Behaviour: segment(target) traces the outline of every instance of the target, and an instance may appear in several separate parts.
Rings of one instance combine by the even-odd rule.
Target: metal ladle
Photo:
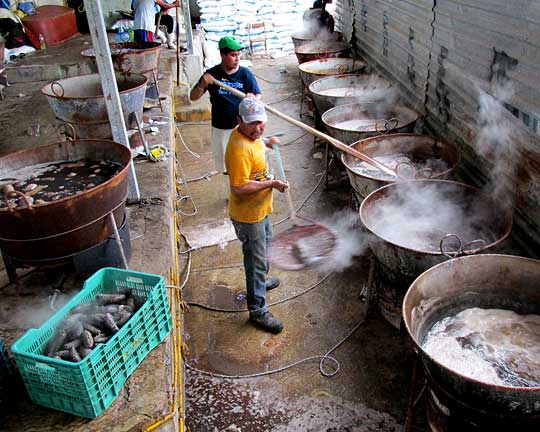
[[[340,141],[309,126],[279,111],[263,102],[265,109],[270,112],[288,122],[318,137],[327,141],[332,145],[343,152],[363,161],[391,176],[398,177],[395,171],[374,159],[354,149]],[[246,94],[223,83],[217,80],[212,83],[236,96],[241,98],[245,98]]]

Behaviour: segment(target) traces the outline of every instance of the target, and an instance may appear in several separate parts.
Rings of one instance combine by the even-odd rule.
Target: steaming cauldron
[[[112,134],[99,74],[90,74],[55,81],[44,86],[41,90],[58,119],[73,125],[78,138],[111,138]],[[141,120],[143,110],[147,79],[144,75],[136,74],[124,75],[117,72],[116,77],[122,109],[126,124],[130,122],[130,113],[136,113]]]
[[[500,244],[510,233],[512,225],[511,213],[478,189],[464,184],[445,180],[412,180],[389,184],[374,191],[365,198],[360,207],[360,218],[365,228],[370,234],[368,241],[371,250],[377,260],[380,277],[379,296],[381,312],[394,326],[399,327],[402,302],[406,289],[417,276],[429,268],[453,256],[476,253],[488,250]]]
[[[303,30],[290,35],[293,42],[294,48],[296,48],[307,43],[311,43],[315,38],[318,41],[336,41],[341,40],[342,36],[340,32],[329,33],[323,30],[318,32],[314,31]]]
[[[403,316],[406,328],[421,359],[429,381],[431,404],[437,404],[455,422],[461,420],[469,425],[474,424],[478,427],[460,430],[540,431],[540,387],[516,387],[488,384],[462,375],[442,365],[425,352],[421,346],[427,333],[434,323],[447,316],[452,316],[466,309],[475,307],[489,309],[508,309],[520,314],[540,314],[540,261],[516,256],[500,255],[477,255],[453,259],[440,264],[424,272],[412,283],[403,301]]]
[[[405,106],[400,105],[370,104],[364,104],[354,103],[337,106],[325,112],[322,116],[322,120],[329,134],[333,137],[345,143],[350,144],[362,139],[377,135],[395,132],[412,132],[415,124],[420,115],[419,113]]]
[[[309,61],[322,58],[335,57],[348,57],[352,48],[352,45],[346,42],[332,41],[326,41],[314,41],[306,43],[294,48],[294,51],[297,57],[299,64]]]
[[[367,65],[366,61],[352,58],[324,58],[310,61],[299,64],[298,67],[303,82],[305,86],[309,86],[313,82],[321,78],[332,75],[359,73],[363,71]]]
[[[319,112],[323,113],[336,106],[353,103],[368,103],[383,102],[393,90],[393,84],[389,81],[381,76],[377,75],[359,74],[347,74],[343,75],[335,75],[322,78],[313,82],[309,86],[309,91]]]
[[[456,146],[447,142],[426,135],[410,134],[390,134],[364,139],[353,144],[350,146],[372,158],[382,158],[394,155],[402,155],[427,169],[416,172],[416,176],[423,176],[427,178],[446,179],[459,163],[461,158],[460,152]],[[370,166],[347,154],[343,153],[341,159],[345,167],[353,189],[360,201],[373,191],[385,185],[400,180],[394,177],[389,177],[379,170]],[[410,168],[406,164],[396,166],[399,173]],[[384,160],[384,164],[395,170],[396,167]],[[396,157],[395,162],[400,160]]]
[[[129,165],[131,161],[131,151],[117,142],[103,140],[66,141],[21,151],[0,158],[0,183],[5,184],[15,177],[14,172],[22,168],[62,161],[74,161],[85,159],[113,161],[122,167],[114,176],[102,183],[65,198],[39,204],[23,205],[10,210],[5,207],[0,208],[0,249],[9,256],[24,262],[43,260],[59,260],[87,249],[102,242],[112,235],[114,231],[108,220],[109,213],[113,212],[118,227],[123,223],[125,214],[125,201],[127,194]]]

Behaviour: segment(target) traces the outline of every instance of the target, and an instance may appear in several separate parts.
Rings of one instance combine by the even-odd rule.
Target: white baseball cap
[[[251,123],[259,121],[263,122],[267,122],[267,115],[263,104],[259,99],[249,97],[242,100],[239,106],[239,114],[242,119],[243,123]]]

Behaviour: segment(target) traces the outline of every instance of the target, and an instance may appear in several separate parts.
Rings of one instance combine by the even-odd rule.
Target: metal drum
[[[21,151],[0,158],[0,183],[3,188],[18,180],[16,172],[22,169],[30,170],[35,174],[38,165],[67,161],[77,161],[86,159],[111,161],[120,165],[121,169],[113,176],[101,184],[81,191],[74,195],[54,201],[30,204],[26,198],[26,204],[14,208],[0,207],[0,249],[10,257],[23,261],[59,260],[87,249],[107,239],[114,232],[107,216],[113,211],[117,226],[122,226],[125,214],[125,200],[127,195],[129,166],[131,162],[131,153],[128,148],[116,142],[105,140],[77,140],[66,141]],[[6,190],[2,190],[0,196],[7,202]],[[26,195],[25,191],[17,191],[18,196]]]
[[[319,112],[323,113],[336,106],[341,105],[355,103],[361,103],[390,102],[395,96],[395,89],[390,81],[379,75],[361,74],[346,74],[344,75],[328,76],[312,82],[309,86],[309,91]]]
[[[308,87],[313,82],[319,79],[327,76],[362,72],[368,64],[362,60],[351,58],[325,58],[323,59],[318,59],[302,63],[298,65],[301,78],[305,86]]]
[[[370,248],[377,261],[379,276],[379,297],[381,312],[393,325],[399,327],[402,301],[407,288],[416,277],[429,268],[452,257],[489,250],[500,244],[511,233],[512,219],[510,210],[506,209],[476,188],[454,181],[430,180],[415,180],[391,183],[374,191],[365,198],[360,207],[360,218],[369,235],[368,240]]]
[[[295,48],[294,51],[297,57],[299,64],[309,61],[323,58],[334,57],[349,57],[352,47],[352,45],[346,42],[334,41],[323,41],[311,41],[313,42],[303,44]]]
[[[73,125],[78,138],[111,138],[112,134],[99,74],[89,74],[55,81],[44,86],[41,90],[58,119]],[[136,74],[123,74],[117,73],[116,77],[121,103],[126,125],[130,122],[131,113],[136,113],[142,119],[143,110],[147,79],[144,75]]]
[[[516,256],[502,255],[476,255],[453,259],[440,264],[424,272],[412,283],[403,301],[403,317],[406,329],[423,364],[428,379],[430,404],[437,405],[444,418],[436,421],[446,426],[440,428],[428,416],[432,430],[442,431],[451,430],[447,424],[454,424],[457,430],[478,431],[494,430],[540,431],[540,387],[520,387],[489,384],[461,374],[441,364],[423,350],[422,344],[429,329],[442,318],[454,315],[468,308],[501,309],[510,310],[522,315],[533,314],[540,315],[540,291],[537,286],[540,279],[540,261]]]
[[[120,72],[142,74],[146,76],[149,80],[153,78],[151,74],[159,71],[159,65],[161,48],[161,44],[157,42],[124,42],[126,43],[110,44],[111,57],[116,70]],[[82,56],[95,60],[95,52],[94,48],[89,48],[80,52]]]
[[[433,179],[447,179],[460,162],[461,156],[459,149],[454,145],[427,135],[409,134],[390,134],[364,139],[352,144],[351,147],[372,158],[379,160],[398,173],[412,169],[412,176],[423,176]],[[345,167],[352,187],[360,202],[373,191],[387,184],[395,182],[400,179],[388,176],[381,171],[366,164],[347,154],[343,153],[341,159]]]
[[[420,114],[409,108],[401,105],[371,104],[361,104],[355,103],[353,104],[339,105],[325,112],[322,116],[322,121],[331,136],[347,144],[351,144],[362,139],[377,135],[386,134],[393,132],[412,132],[416,122]]]

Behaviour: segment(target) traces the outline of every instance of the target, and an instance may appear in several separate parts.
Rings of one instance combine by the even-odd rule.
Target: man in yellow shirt
[[[272,211],[272,189],[277,189],[283,193],[288,184],[272,178],[269,174],[266,158],[266,146],[270,147],[280,141],[274,137],[263,142],[262,137],[267,119],[264,105],[256,98],[244,98],[239,106],[238,126],[232,131],[225,154],[225,163],[230,181],[229,214],[238,238],[242,242],[247,293],[247,303],[250,314],[250,321],[260,328],[273,333],[280,333],[283,328],[283,323],[269,312],[266,302],[266,291],[276,288],[279,284],[279,278],[266,278],[269,268],[267,252],[272,235],[269,217]]]

